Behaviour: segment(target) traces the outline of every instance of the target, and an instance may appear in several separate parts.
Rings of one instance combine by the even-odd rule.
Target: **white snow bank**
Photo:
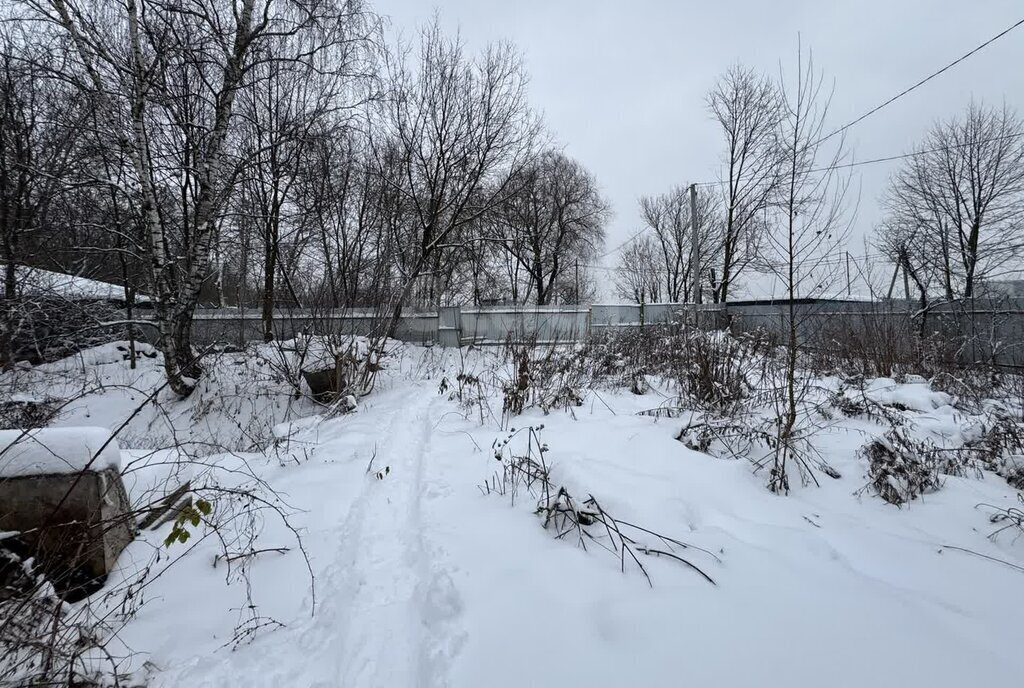
[[[120,470],[120,451],[116,440],[111,439],[111,431],[96,427],[35,428],[27,431],[18,429],[0,431],[0,477],[9,478],[35,475],[75,473],[86,469],[99,471],[110,468]]]

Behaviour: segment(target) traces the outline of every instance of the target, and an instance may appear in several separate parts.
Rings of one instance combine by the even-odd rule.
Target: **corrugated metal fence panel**
[[[497,344],[513,339],[521,341],[564,342],[583,340],[590,332],[610,328],[690,321],[693,305],[681,304],[647,304],[642,307],[634,304],[613,305],[601,304],[589,308],[568,306],[445,309],[446,346],[458,341]],[[1024,299],[977,299],[933,306],[925,322],[926,334],[945,337],[960,344],[962,361],[1024,367]],[[917,336],[921,326],[917,305],[911,302],[830,302],[794,304],[799,339],[802,345],[822,347],[870,332],[894,338]],[[698,307],[698,323],[705,328],[730,328],[736,331],[761,330],[781,340],[788,333],[789,307],[786,303],[749,303],[724,306],[709,304]],[[380,328],[383,316],[377,312],[348,310],[323,313],[298,310],[277,312],[274,332],[279,339],[289,339],[302,332],[367,335]],[[217,342],[243,344],[262,340],[262,326],[258,309],[197,311],[193,326],[193,343],[202,346]],[[434,312],[421,313],[405,312],[395,333],[399,340],[422,344],[439,343],[439,315]],[[149,327],[143,333],[155,343],[155,328]]]
[[[318,312],[296,310],[276,313],[274,322],[275,336],[279,339],[290,339],[302,333],[352,335],[366,336],[379,331],[386,316],[372,311],[340,311]],[[193,322],[193,339],[196,344],[203,345],[219,342],[228,342],[238,344],[262,340],[263,336],[262,322],[258,310],[240,312],[234,309],[226,311],[198,311]],[[423,344],[436,343],[438,336],[438,314],[434,313],[404,313],[396,329],[395,338],[404,341]]]
[[[490,344],[507,342],[510,338],[514,341],[527,341],[535,339],[541,342],[555,342],[578,341],[586,337],[589,331],[589,309],[553,307],[536,307],[530,308],[462,309],[462,337],[464,342],[486,343]]]
[[[641,306],[637,304],[627,304],[623,305],[595,305],[591,307],[591,328],[601,328],[628,325],[639,325],[641,321]]]
[[[934,329],[946,335],[963,339],[963,356],[972,362],[989,363],[1024,367],[1024,298],[982,298],[978,297],[939,305],[934,309],[937,315],[931,317],[935,322]]]
[[[644,312],[643,321],[645,325],[653,325],[668,324],[687,321],[688,310],[691,314],[694,306],[685,304],[653,303],[651,304],[645,304],[643,308]]]

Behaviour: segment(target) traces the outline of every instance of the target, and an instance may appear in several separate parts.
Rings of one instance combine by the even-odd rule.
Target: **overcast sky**
[[[392,28],[409,35],[437,9],[446,28],[459,30],[470,49],[498,40],[509,39],[521,49],[529,71],[531,100],[566,151],[593,172],[615,211],[606,243],[610,250],[640,228],[636,198],[682,183],[718,178],[721,138],[705,109],[704,96],[721,72],[736,61],[773,73],[795,62],[798,33],[814,53],[816,66],[836,83],[829,130],[850,121],[1024,17],[1022,0],[738,0],[713,2],[621,0],[375,0],[375,8],[392,19]],[[905,153],[935,119],[956,115],[973,98],[1024,109],[1024,27],[1019,28],[958,66],[852,128],[848,139],[858,160]],[[878,219],[877,202],[893,163],[856,168],[861,200],[849,248],[855,255],[863,253],[863,239]]]

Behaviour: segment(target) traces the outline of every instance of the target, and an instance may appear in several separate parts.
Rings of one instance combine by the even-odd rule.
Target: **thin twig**
[[[1002,564],[1020,571],[1024,573],[1024,567],[1012,563],[1004,560],[962,547],[950,545],[943,545],[940,547],[956,550],[970,554],[998,563]]]

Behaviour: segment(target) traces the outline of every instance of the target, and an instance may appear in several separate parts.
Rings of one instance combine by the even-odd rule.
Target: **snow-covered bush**
[[[937,491],[941,486],[939,466],[929,449],[921,443],[908,439],[904,433],[889,430],[884,436],[870,441],[860,449],[860,454],[869,464],[868,472],[871,487],[876,494],[888,503],[900,506],[913,500],[925,493]]]
[[[635,565],[652,586],[651,578],[640,556],[666,557],[681,563],[714,585],[715,580],[679,552],[690,549],[699,552],[720,563],[720,559],[711,552],[617,518],[604,509],[592,493],[582,500],[575,498],[566,485],[556,484],[552,478],[551,466],[547,459],[549,448],[541,439],[542,425],[511,430],[505,438],[494,442],[494,457],[502,467],[480,487],[483,494],[496,494],[509,497],[514,504],[523,497],[534,500],[534,512],[540,519],[542,527],[553,534],[556,539],[570,539],[586,551],[592,544],[619,558],[621,571],[625,572],[628,565]],[[525,447],[515,448],[525,438]],[[651,539],[651,544],[645,543],[644,538]]]
[[[582,404],[584,392],[592,380],[591,369],[583,348],[575,345],[539,344],[535,336],[510,338],[503,348],[503,362],[505,366],[500,370],[499,379],[503,400],[503,414],[508,418],[518,415],[527,408],[536,407],[547,413],[554,409],[570,410]]]
[[[447,394],[449,399],[456,402],[467,412],[478,416],[478,420],[482,425],[487,418],[491,417],[490,400],[490,388],[478,374],[467,370],[463,367],[453,377],[443,376],[439,385],[439,394]]]
[[[0,402],[0,430],[15,429],[38,428],[44,427],[52,421],[58,413],[58,403],[51,400],[38,400],[21,398]]]
[[[597,377],[639,393],[646,392],[646,376],[657,376],[673,385],[679,396],[679,402],[724,415],[730,415],[738,411],[744,400],[757,390],[770,360],[770,351],[763,337],[743,334],[736,337],[724,331],[708,331],[676,324],[633,328],[596,335],[588,344],[586,351]]]
[[[979,436],[965,443],[965,448],[979,464],[1005,478],[1009,484],[1019,489],[1024,489],[1024,424],[1012,417],[999,407],[992,409],[986,420],[981,423]]]
[[[3,677],[2,685],[13,686],[52,685],[90,685],[92,671],[83,660],[83,656],[96,647],[96,640],[89,625],[56,595],[52,585],[35,570],[30,559],[20,555],[0,541],[0,673]]]
[[[0,678],[0,686],[72,686],[84,688],[118,685],[128,687],[141,686],[119,671],[119,662],[125,658],[110,654],[111,627],[117,615],[105,618],[89,600],[71,604],[62,599],[49,579],[39,571],[32,558],[20,554],[0,540]],[[123,599],[123,609],[132,608],[135,603],[130,599]]]
[[[275,341],[256,346],[255,350],[262,363],[277,374],[278,379],[291,385],[296,398],[306,394],[319,403],[327,405],[349,396],[364,396],[369,393],[380,370],[387,348],[373,346],[371,341],[363,337],[344,335],[306,335],[287,340]]]

